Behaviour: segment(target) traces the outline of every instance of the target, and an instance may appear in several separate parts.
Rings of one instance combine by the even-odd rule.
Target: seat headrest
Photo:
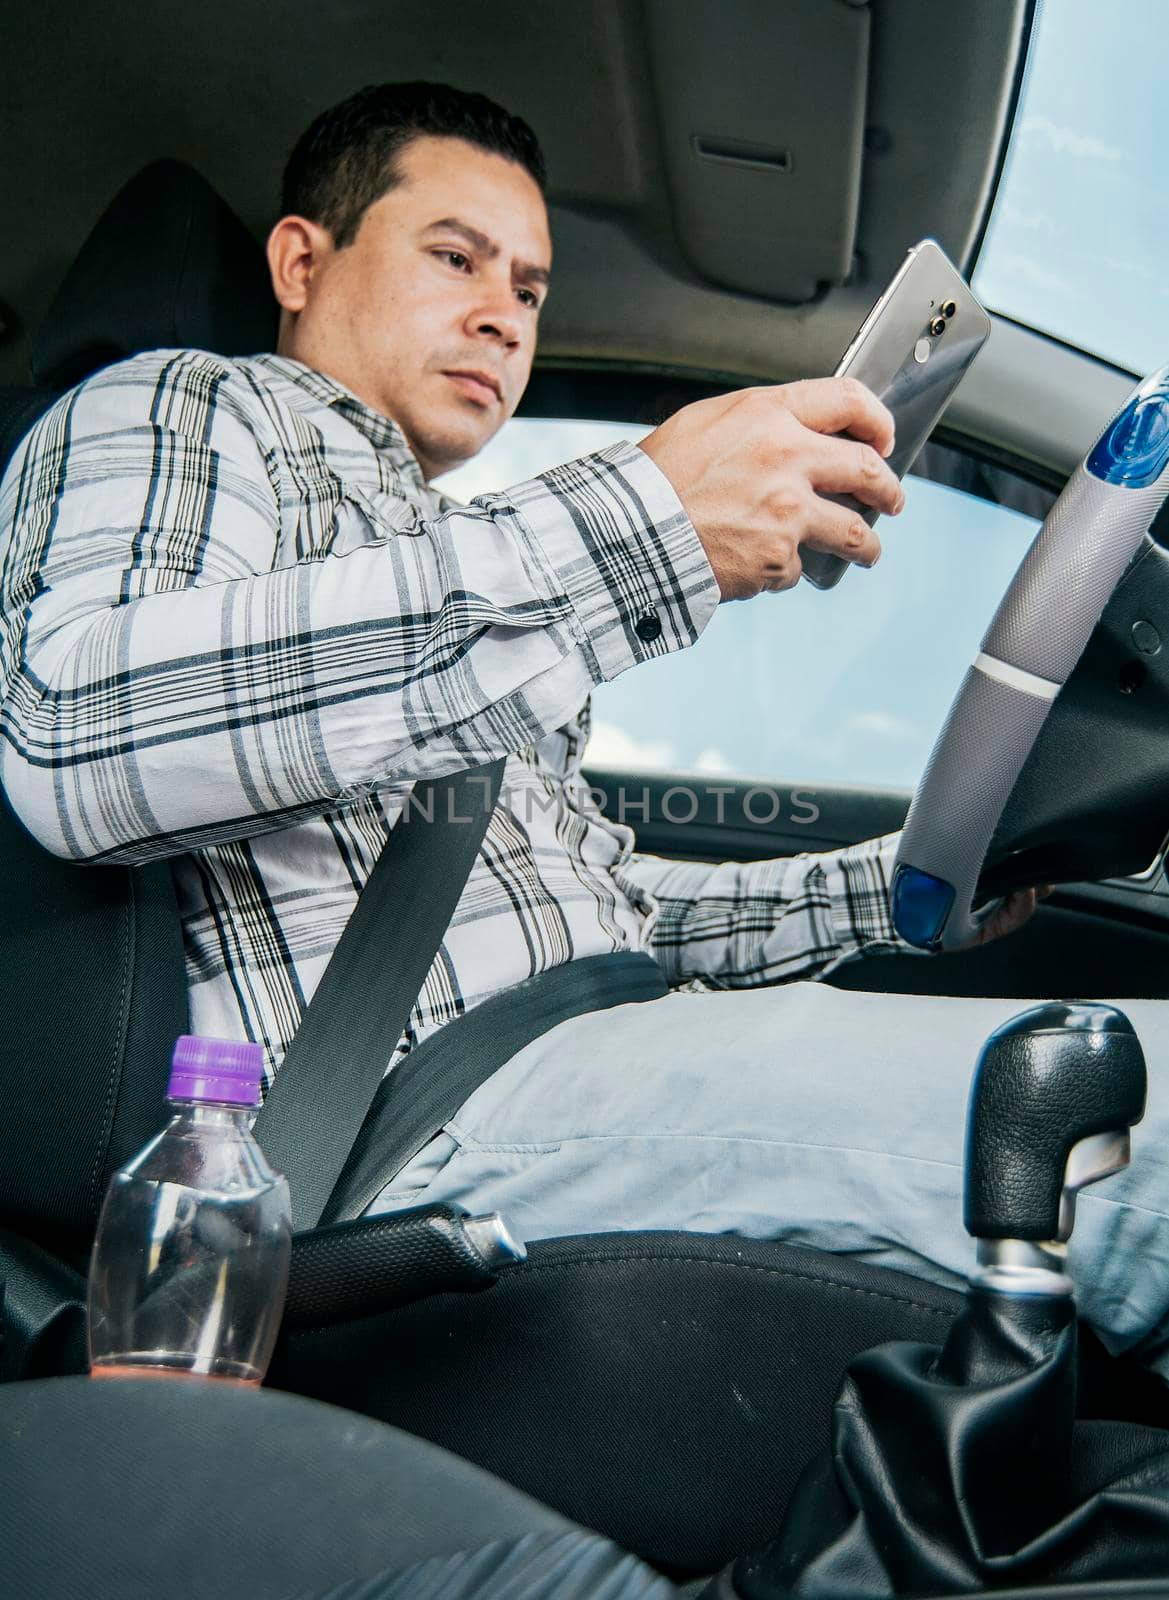
[[[149,164],[123,187],[99,219],[66,276],[33,345],[31,364],[34,383],[57,387],[69,387],[103,365],[155,348],[194,347],[231,357],[275,349],[278,315],[262,250],[239,219],[199,173],[185,163],[167,159]]]

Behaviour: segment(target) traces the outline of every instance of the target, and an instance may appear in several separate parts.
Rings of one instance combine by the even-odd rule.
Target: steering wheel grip
[[[1138,385],[1065,486],[1014,577],[951,706],[914,797],[902,835],[892,884],[892,922],[903,939],[926,950],[952,950],[970,941],[994,908],[993,904],[974,910],[975,893],[994,831],[1055,698],[1075,666],[1109,598],[1169,492],[1169,366]]]

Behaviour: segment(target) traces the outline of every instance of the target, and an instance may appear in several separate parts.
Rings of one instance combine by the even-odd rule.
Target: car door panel
[[[841,968],[829,981],[838,987],[884,992],[1022,998],[1169,998],[1169,891],[1162,868],[1140,880],[1060,886],[1022,931],[978,950],[933,957],[907,953],[864,957]],[[780,781],[758,782],[700,774],[646,774],[591,767],[585,771],[595,799],[607,816],[633,827],[639,850],[673,859],[742,861],[836,849],[896,830],[903,822],[911,798],[905,791]]]
[[[823,851],[895,831],[903,824],[911,796],[905,791],[872,787],[762,780],[753,781],[715,774],[635,773],[589,766],[585,773],[598,804],[608,817],[635,827],[640,851],[683,859],[749,860],[808,851]]]

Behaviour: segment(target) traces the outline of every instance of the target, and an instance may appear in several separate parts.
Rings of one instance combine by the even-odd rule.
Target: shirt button
[[[635,631],[639,639],[646,643],[652,643],[659,639],[662,633],[662,623],[656,612],[650,611],[640,617],[635,624]]]

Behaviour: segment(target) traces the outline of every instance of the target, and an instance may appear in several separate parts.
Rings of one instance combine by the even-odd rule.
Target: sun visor
[[[725,287],[793,303],[812,300],[821,285],[841,284],[849,275],[856,241],[868,71],[870,16],[865,0],[736,0],[645,0],[646,32],[656,94],[664,160],[679,245],[699,274]]]

